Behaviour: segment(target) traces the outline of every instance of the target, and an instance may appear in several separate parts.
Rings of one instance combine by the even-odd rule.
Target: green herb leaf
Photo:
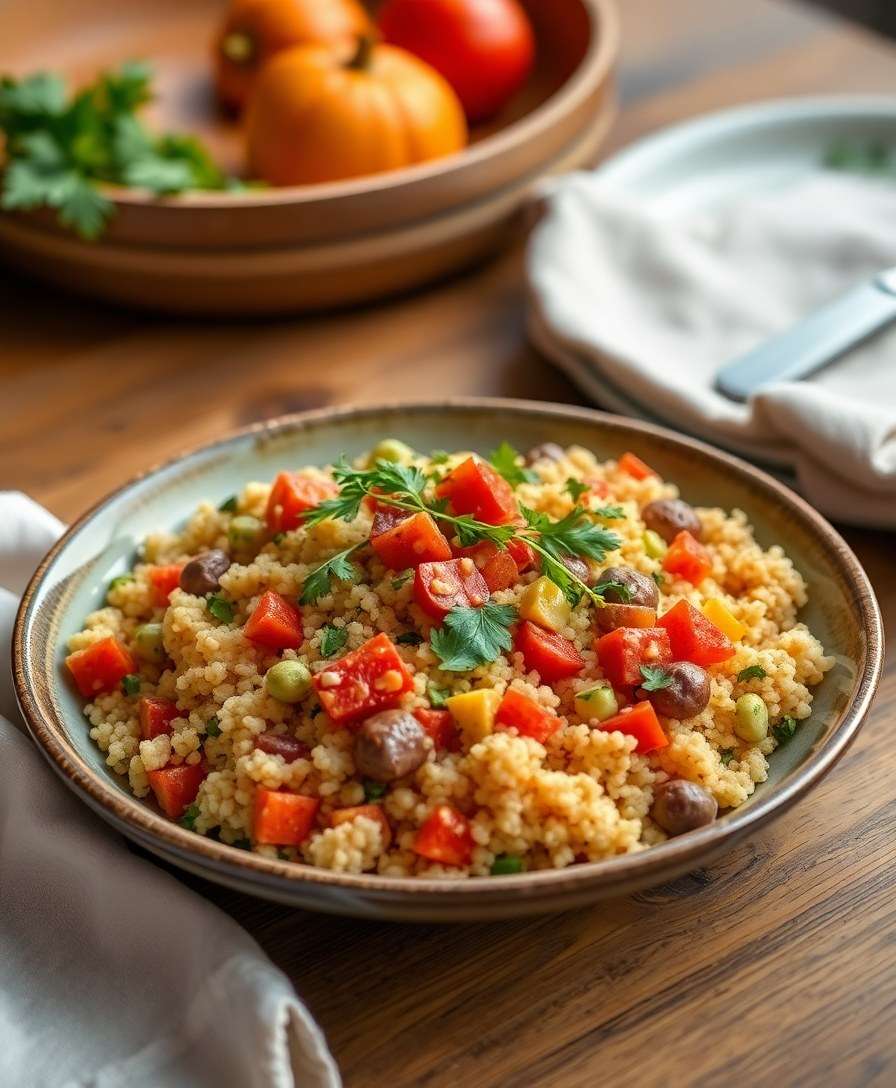
[[[338,628],[332,625],[326,625],[322,630],[322,635],[320,643],[320,652],[323,657],[327,658],[331,656],[339,650],[346,644],[348,637],[348,631],[344,628]]]
[[[621,546],[621,539],[614,532],[594,523],[583,508],[576,507],[560,521],[553,521],[545,514],[521,506],[521,511],[529,527],[540,534],[539,542],[556,560],[565,555],[584,556],[602,563],[608,552],[616,550]]]
[[[661,589],[665,581],[665,577],[663,573],[655,571],[651,576],[655,583]]]
[[[349,556],[361,546],[360,542],[340,552],[315,569],[306,577],[300,598],[301,604],[312,604],[330,591],[333,578],[340,581],[350,581],[358,577],[358,571],[354,564],[349,561]]]
[[[735,749],[731,748],[727,749],[723,749],[719,750],[720,760],[724,766],[728,766],[736,754]]]
[[[433,650],[441,662],[441,668],[446,671],[467,671],[495,660],[501,652],[511,649],[512,640],[509,628],[517,621],[516,609],[509,605],[500,605],[488,602],[480,608],[462,607],[453,609],[445,618],[443,627],[432,632],[430,639]]]
[[[219,736],[221,732],[219,719],[217,715],[213,715],[206,724],[206,736],[215,737]]]
[[[396,577],[391,580],[391,585],[394,590],[400,590],[410,579],[414,577],[414,573],[413,569],[408,569]]]
[[[513,487],[526,483],[536,482],[538,478],[537,474],[518,465],[519,453],[505,440],[494,450],[488,456],[489,461],[502,477]]]
[[[744,682],[750,679],[755,678],[761,679],[767,676],[766,670],[761,666],[757,664],[753,664],[740,671],[737,675],[737,682]]]
[[[368,804],[379,800],[385,795],[387,788],[386,784],[367,779],[365,779],[363,785],[365,800]]]
[[[672,676],[663,666],[640,665],[640,671],[644,679],[641,685],[644,691],[656,691],[664,689],[670,686],[674,680]]]
[[[206,606],[210,614],[221,622],[226,623],[232,622],[234,615],[234,607],[232,603],[219,596],[211,595],[206,599]]]
[[[238,506],[238,499],[237,495],[231,495],[219,505],[218,509],[220,512],[231,513],[236,513]]]
[[[272,538],[274,545],[278,547],[282,545],[283,542],[286,538],[286,533],[281,531],[276,533]]]
[[[564,485],[564,489],[570,496],[576,505],[580,499],[589,489],[588,485],[573,478],[568,478]]]
[[[524,872],[526,869],[525,863],[521,857],[514,855],[498,855],[495,859],[490,870],[491,875],[509,875]]]
[[[627,585],[623,583],[614,581],[601,582],[597,587],[602,596],[606,597],[607,592],[611,591],[620,599],[619,602],[612,602],[626,604],[631,601],[633,594],[631,588]]]
[[[123,677],[121,684],[124,694],[131,696],[137,695],[141,689],[141,677],[136,674],[128,674]]]
[[[195,821],[199,817],[200,813],[199,805],[191,804],[186,809],[180,821],[181,825],[189,830],[194,830]]]
[[[451,693],[449,688],[440,688],[431,684],[427,688],[427,693],[430,703],[433,708],[439,709],[444,707]]]
[[[619,520],[626,517],[626,513],[623,507],[619,505],[611,505],[607,506],[597,507],[590,510],[591,515],[606,520]]]
[[[423,643],[424,639],[419,633],[412,631],[407,631],[397,636],[395,639],[396,644],[417,646]]]
[[[785,744],[792,739],[796,732],[798,724],[797,720],[790,716],[786,716],[772,728],[772,732],[779,746]]]
[[[132,574],[127,574],[125,575],[117,576],[110,581],[107,588],[107,593],[117,589],[124,585],[132,583],[136,580]]]

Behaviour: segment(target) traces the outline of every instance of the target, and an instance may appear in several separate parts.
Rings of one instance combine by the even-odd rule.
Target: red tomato
[[[681,577],[695,585],[699,585],[712,571],[712,562],[705,547],[686,530],[682,530],[674,538],[663,559],[663,569],[672,574]]]
[[[330,818],[331,826],[336,826],[362,816],[378,822],[381,826],[383,847],[387,848],[391,842],[392,836],[391,826],[381,806],[373,804],[362,805],[337,809],[332,812]]]
[[[66,658],[66,663],[81,695],[86,698],[117,689],[125,675],[135,672],[135,663],[130,653],[122,644],[111,636],[83,649],[75,652]]]
[[[600,724],[600,729],[608,732],[619,731],[636,737],[638,742],[635,751],[644,754],[667,746],[670,743],[650,702],[640,702],[631,707],[627,707],[618,714]]]
[[[383,563],[392,570],[403,570],[423,563],[450,559],[452,554],[448,542],[430,515],[422,512],[401,520],[391,528],[371,538],[371,546]]]
[[[415,599],[420,608],[435,620],[441,621],[455,607],[479,607],[489,599],[488,585],[470,557],[444,562],[424,563],[417,567],[414,584]]]
[[[524,572],[536,565],[536,554],[532,548],[523,540],[517,537],[510,540],[507,544],[506,550],[514,560],[520,573]]]
[[[300,646],[304,638],[299,610],[274,591],[265,592],[244,627],[244,634],[249,640],[273,650],[296,649]]]
[[[286,734],[277,734],[268,730],[255,738],[255,747],[268,754],[277,755],[282,757],[286,763],[291,763],[300,758],[307,758],[311,755],[309,748],[293,736]]]
[[[433,741],[436,748],[451,751],[458,751],[460,746],[456,725],[450,712],[442,709],[419,708],[414,711],[415,717]]]
[[[592,498],[604,499],[609,495],[610,491],[608,484],[604,480],[595,477],[585,480],[588,489],[581,497],[580,501],[588,505]]]
[[[168,700],[144,696],[139,701],[139,716],[142,738],[148,740],[153,739],[162,734],[167,734],[171,732],[171,721],[179,715],[176,704]]]
[[[496,725],[505,728],[516,728],[520,735],[530,737],[543,743],[560,728],[561,722],[558,716],[515,689],[510,689],[505,694],[498,708],[495,719]]]
[[[172,766],[148,772],[149,784],[161,809],[172,819],[180,819],[188,805],[192,804],[198,794],[199,788],[206,774],[205,769],[201,763]]]
[[[478,520],[491,524],[505,524],[518,515],[517,504],[510,484],[490,465],[471,457],[462,463],[444,478],[436,489],[436,496],[448,498],[456,515],[468,514]]]
[[[526,14],[516,0],[387,0],[380,12],[379,22],[385,39],[416,54],[438,70],[455,89],[471,122],[484,120],[496,114],[527,78],[533,63],[535,48],[534,35]]]
[[[666,665],[674,659],[668,634],[661,626],[646,628],[621,627],[598,639],[595,646],[601,666],[607,678],[614,687],[633,687],[639,685],[643,679],[640,669],[641,665]]]
[[[699,665],[705,666],[725,661],[736,653],[735,647],[725,634],[701,612],[686,601],[680,601],[658,619],[658,625],[667,632],[675,660],[687,660]]]
[[[417,832],[412,848],[418,854],[432,861],[454,866],[465,866],[471,863],[474,843],[469,824],[465,816],[449,805],[439,805],[432,812]]]
[[[153,600],[157,607],[168,607],[170,594],[178,587],[181,573],[183,569],[183,565],[153,566],[149,572],[149,578],[153,591]]]
[[[481,568],[481,572],[490,592],[495,592],[509,588],[518,582],[519,570],[512,556],[505,550],[499,550],[496,554],[490,557]]]
[[[602,633],[606,633],[620,627],[645,628],[656,626],[657,616],[656,610],[645,606],[609,603],[598,608],[595,613],[595,627]]]
[[[321,705],[335,725],[348,725],[382,710],[394,708],[400,703],[402,695],[413,688],[413,677],[386,633],[380,633],[363,644],[359,649],[328,665],[326,669],[315,676],[314,683]]]
[[[516,637],[516,648],[523,654],[527,668],[537,670],[543,681],[550,682],[577,675],[584,667],[584,661],[573,643],[560,635],[543,629],[530,621],[525,621],[519,625]]]
[[[630,452],[624,452],[620,458],[617,466],[623,471],[637,480],[643,480],[649,477],[658,475],[655,471],[636,455]]]
[[[379,536],[386,533],[411,517],[410,512],[386,505],[380,505],[377,500],[372,499],[373,520],[371,530],[371,538]]]
[[[258,787],[255,795],[253,825],[253,839],[255,843],[284,846],[299,846],[311,832],[320,803],[318,799],[281,790],[276,791]]]
[[[266,509],[266,521],[271,532],[283,532],[293,530],[301,524],[305,513],[327,499],[335,496],[338,492],[338,488],[334,482],[298,473],[281,472],[273,482]]]

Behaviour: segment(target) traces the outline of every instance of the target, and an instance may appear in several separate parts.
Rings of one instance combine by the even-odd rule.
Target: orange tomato
[[[461,104],[445,80],[426,64],[397,47],[374,44],[363,38],[351,57],[344,51],[318,46],[297,47],[277,54],[263,69],[248,109],[247,127],[248,155],[252,174],[274,185],[296,185],[326,182],[389,171],[451,154],[464,148],[468,134]]]

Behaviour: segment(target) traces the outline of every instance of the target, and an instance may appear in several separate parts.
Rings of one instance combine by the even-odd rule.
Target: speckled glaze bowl
[[[124,485],[77,521],[42,562],[23,597],[14,637],[14,673],[19,702],[33,737],[57,773],[97,813],[131,839],[174,864],[215,881],[277,902],[321,911],[385,919],[431,921],[490,919],[572,908],[671,879],[713,859],[787,809],[829,771],[857,733],[873,698],[882,664],[883,638],[879,611],[869,582],[853,553],[833,528],[801,499],[766,474],[735,458],[666,430],[588,410],[530,402],[491,400],[452,401],[317,411],[280,419],[245,430],[175,459]],[[695,504],[744,509],[764,546],[780,542],[808,581],[811,599],[802,617],[838,661],[816,691],[813,715],[790,743],[772,756],[769,778],[746,804],[706,827],[640,853],[556,871],[454,881],[341,874],[260,857],[194,834],[165,819],[152,804],[135,799],[105,766],[102,754],[90,740],[80,700],[68,683],[63,667],[66,639],[81,627],[85,615],[101,605],[108,580],[128,569],[139,541],[149,532],[181,523],[201,499],[227,496],[249,480],[270,479],[278,470],[360,453],[388,434],[419,448],[471,448],[486,452],[504,438],[522,450],[544,441],[584,445],[604,459],[634,449]]]

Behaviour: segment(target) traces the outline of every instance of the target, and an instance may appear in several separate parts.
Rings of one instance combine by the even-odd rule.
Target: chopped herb
[[[418,633],[413,631],[408,631],[398,635],[395,639],[395,643],[403,645],[409,645],[416,646],[421,644],[424,640],[422,636]]]
[[[665,577],[663,573],[655,571],[651,576],[655,583],[661,589],[665,581]]]
[[[235,839],[230,845],[234,848],[247,851],[251,850],[252,846],[251,840],[247,838]]]
[[[618,505],[611,505],[591,509],[590,513],[594,516],[607,520],[618,520],[627,517],[623,507]]]
[[[197,804],[190,804],[186,809],[180,821],[182,826],[190,830],[194,830],[195,821],[201,813]]]
[[[569,477],[565,482],[564,489],[570,496],[576,505],[580,499],[589,489],[588,485]]]
[[[624,583],[612,581],[601,582],[598,587],[601,594],[606,598],[607,592],[611,591],[620,599],[618,603],[628,604],[631,601],[633,593],[630,587]]]
[[[450,697],[450,689],[446,688],[440,688],[430,684],[427,689],[427,693],[430,703],[433,708],[441,708],[445,706],[448,698]]]
[[[432,464],[437,465],[444,464],[448,462],[450,458],[450,454],[444,450],[435,450],[430,453],[430,460]]]
[[[727,767],[730,763],[736,754],[735,749],[731,748],[719,750],[720,759],[723,765]]]
[[[131,696],[138,694],[141,689],[141,677],[136,674],[128,674],[123,677],[121,684],[124,694]]]
[[[206,724],[206,734],[211,737],[215,737],[219,736],[221,732],[219,719],[217,715],[215,715],[210,718]]]
[[[348,637],[348,631],[344,628],[339,628],[328,624],[322,630],[322,636],[320,642],[320,651],[322,656],[326,658],[331,656],[339,650],[346,644]]]
[[[767,676],[766,670],[761,666],[757,664],[753,664],[740,671],[737,675],[737,682],[744,682],[753,678],[761,679]]]
[[[515,855],[498,855],[495,859],[490,870],[491,875],[508,875],[520,873],[525,871],[526,867],[523,859]]]
[[[640,671],[644,679],[641,687],[646,691],[658,691],[669,687],[673,681],[672,675],[662,666],[640,665]]]
[[[303,604],[312,604],[330,591],[333,579],[340,581],[350,581],[358,576],[358,571],[354,564],[350,562],[349,556],[360,547],[358,543],[338,553],[312,571],[306,578],[303,587],[299,600]]]
[[[830,169],[875,175],[892,175],[895,170],[891,150],[880,142],[873,141],[863,145],[839,142],[831,146],[823,157],[823,165]]]
[[[282,545],[283,542],[286,538],[286,533],[281,531],[276,533],[272,538],[274,545],[278,547]]]
[[[218,620],[224,623],[228,623],[232,621],[234,616],[234,607],[232,603],[219,596],[212,595],[207,598],[206,604],[209,613]]]
[[[114,577],[108,584],[107,592],[111,592],[119,588],[124,585],[129,584],[135,581],[134,575],[129,574]]]
[[[785,744],[792,739],[796,732],[798,724],[797,720],[790,716],[786,716],[772,728],[772,732],[779,746]]]
[[[394,590],[400,590],[410,579],[414,577],[414,573],[413,569],[408,569],[396,577],[391,580],[391,585]]]
[[[455,608],[446,616],[442,627],[433,631],[430,637],[432,648],[441,663],[441,668],[446,671],[467,671],[495,660],[502,651],[510,650],[512,643],[510,628],[516,621],[517,615],[515,607],[488,602],[479,608],[463,607]]]
[[[368,803],[374,802],[380,799],[385,795],[387,788],[386,784],[365,779],[363,783],[365,801]]]
[[[236,495],[232,495],[221,503],[218,508],[220,512],[231,513],[235,513],[238,508],[238,499]]]
[[[520,467],[517,462],[521,455],[508,442],[504,441],[498,447],[489,454],[489,460],[492,465],[504,479],[514,487],[524,483],[530,483],[537,482],[538,478],[537,474],[530,470]]]

